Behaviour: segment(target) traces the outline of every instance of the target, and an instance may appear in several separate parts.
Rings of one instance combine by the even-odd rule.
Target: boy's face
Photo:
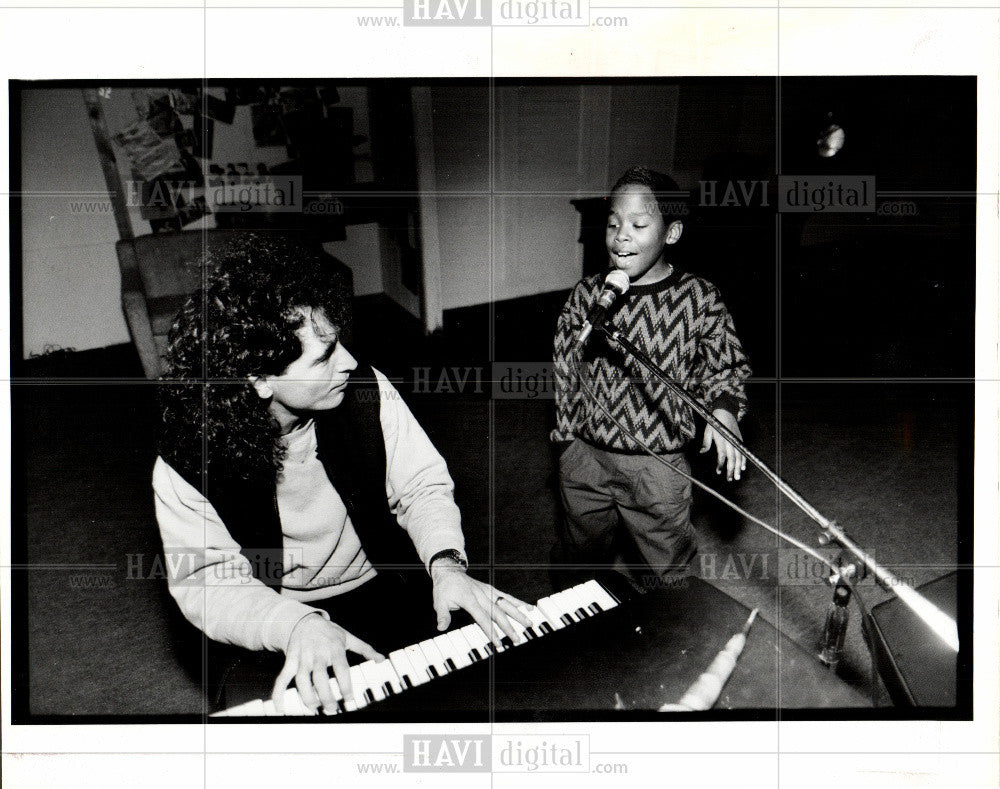
[[[302,345],[302,354],[279,375],[270,375],[255,379],[254,385],[260,396],[271,399],[270,408],[280,422],[294,415],[337,408],[342,402],[350,374],[357,366],[357,361],[339,340],[337,332],[322,313],[304,310],[305,319],[302,326],[296,333]]]
[[[671,271],[664,254],[666,245],[676,243],[682,233],[682,222],[675,221],[667,225],[659,210],[655,196],[649,188],[643,185],[629,184],[617,190],[611,195],[606,233],[606,243],[611,265],[627,273],[633,284],[650,284],[664,278]]]

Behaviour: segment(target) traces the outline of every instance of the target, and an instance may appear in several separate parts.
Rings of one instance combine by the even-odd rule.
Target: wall
[[[40,88],[23,91],[21,135],[23,263],[22,278],[24,357],[56,347],[84,350],[131,342],[120,304],[120,277],[115,247],[118,234],[81,90]],[[391,281],[399,280],[398,267],[382,261],[384,241],[375,225],[350,226],[346,240],[325,245],[327,250],[353,268],[358,296],[383,292],[383,268]],[[216,123],[213,157],[216,162],[245,161],[275,164],[287,158],[284,147],[256,147],[252,141],[249,106],[239,106],[232,125]],[[106,120],[112,134],[134,121],[134,110],[128,89],[114,89],[105,101]],[[354,107],[355,133],[369,135],[367,87],[346,86],[340,90],[342,105]],[[355,166],[356,179],[369,181],[373,178],[371,159],[359,158]],[[141,219],[138,206],[129,210],[135,234],[149,233],[149,223]],[[396,294],[412,312],[417,298],[404,291]],[[189,225],[185,229],[215,226],[211,216]],[[118,163],[123,183],[131,177],[126,163]],[[369,149],[367,143],[355,150],[362,155]]]
[[[437,230],[439,243],[443,309],[448,309],[570,288],[581,276],[580,216],[571,200],[604,194],[610,182],[629,165],[640,163],[669,171],[672,167],[679,89],[669,84],[623,86],[610,83],[559,83],[547,85],[502,83],[494,88],[493,140],[490,136],[490,94],[486,84],[437,85],[431,89],[434,174],[437,190]],[[495,162],[491,185],[489,163]]]
[[[431,88],[433,136],[433,165],[437,194],[437,227],[441,269],[442,307],[446,309],[489,301],[492,288],[490,238],[489,163],[490,157],[488,89],[486,83]],[[432,261],[425,261],[425,265],[433,265]],[[416,129],[418,136],[424,131]]]
[[[22,95],[21,162],[24,196],[22,201],[23,259],[23,310],[24,354],[42,353],[48,345],[83,350],[131,341],[120,307],[120,275],[114,247],[118,234],[81,92],[75,89],[59,90],[25,90]]]
[[[706,157],[715,154],[726,154],[730,161],[728,167],[732,167],[734,158],[740,161],[738,172],[727,172],[727,177],[758,178],[772,178],[774,173],[776,85],[773,80],[728,78],[724,80],[706,79],[686,81],[679,86],[678,115],[673,172],[676,181],[682,189],[697,190],[706,166]]]
[[[382,268],[378,263],[380,244],[379,229],[376,222],[362,225],[353,225],[348,228],[347,237],[344,241],[324,242],[323,247],[326,252],[342,261],[352,269],[355,295],[360,296],[382,293],[384,289],[383,285]]]

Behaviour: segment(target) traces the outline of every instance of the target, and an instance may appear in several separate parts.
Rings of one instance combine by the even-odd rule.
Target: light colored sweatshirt
[[[276,488],[283,535],[284,574],[280,593],[254,578],[248,561],[208,500],[161,457],[156,460],[153,477],[156,514],[166,554],[169,590],[186,617],[214,640],[256,650],[284,651],[296,622],[312,612],[326,613],[307,604],[352,590],[377,574],[367,559],[341,497],[330,482],[316,454],[315,424],[311,421],[283,437],[288,451]],[[465,549],[459,511],[453,499],[454,486],[445,462],[392,385],[380,372],[375,371],[380,391],[380,421],[386,449],[386,495],[390,509],[409,536],[425,566],[433,555],[447,548]]]

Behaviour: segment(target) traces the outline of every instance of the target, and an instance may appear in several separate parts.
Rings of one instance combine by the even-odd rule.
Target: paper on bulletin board
[[[156,134],[147,121],[139,120],[122,132],[115,136],[115,140],[123,149],[134,171],[144,180],[149,181],[169,171],[183,168],[180,151],[172,137],[165,139]]]

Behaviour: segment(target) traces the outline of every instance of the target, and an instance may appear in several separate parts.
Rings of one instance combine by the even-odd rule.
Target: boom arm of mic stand
[[[873,557],[858,546],[832,521],[826,518],[763,462],[747,449],[741,440],[737,437],[686,390],[661,371],[647,355],[621,334],[621,330],[604,325],[599,328],[606,338],[630,355],[719,432],[754,464],[780,491],[822,527],[833,540],[850,552],[871,571],[880,585],[895,594],[956,652],[959,648],[957,625],[954,620],[915,590],[901,581],[889,570],[876,562]]]

